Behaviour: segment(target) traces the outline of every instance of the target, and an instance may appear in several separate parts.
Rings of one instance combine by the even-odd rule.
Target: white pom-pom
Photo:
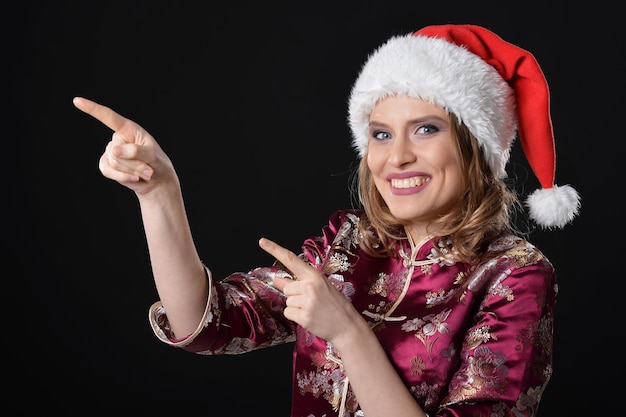
[[[580,197],[577,191],[569,185],[561,186],[555,186],[551,188],[535,190],[526,200],[526,205],[529,209],[530,218],[534,220],[537,224],[547,229],[556,228],[561,228],[574,219],[578,213],[580,208]]]

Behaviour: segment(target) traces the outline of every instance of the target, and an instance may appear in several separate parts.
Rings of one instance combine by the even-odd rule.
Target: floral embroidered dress
[[[429,241],[416,246],[408,238],[398,243],[400,258],[376,258],[366,254],[359,246],[358,222],[361,212],[354,209],[334,212],[321,235],[304,240],[301,257],[320,269],[366,318],[402,379],[417,401],[430,416],[533,416],[552,372],[553,316],[557,293],[556,277],[553,267],[538,249],[519,237],[503,235],[490,244],[488,260],[476,266],[453,262],[446,252],[437,252]],[[169,329],[166,313],[159,301],[151,307],[149,316],[155,335],[164,342],[201,355],[238,354],[278,344],[295,342],[291,417],[364,416],[342,369],[341,357],[331,344],[284,318],[285,296],[272,286],[272,277],[290,275],[276,265],[233,274],[219,281],[210,278],[210,293],[204,317],[195,333],[177,340]]]

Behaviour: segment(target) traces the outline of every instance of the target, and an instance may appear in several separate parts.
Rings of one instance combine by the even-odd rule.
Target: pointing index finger
[[[114,131],[120,131],[129,120],[114,111],[110,108],[82,97],[75,97],[73,100],[73,104],[80,110],[90,115]]]
[[[287,268],[296,276],[300,278],[306,277],[306,273],[309,269],[309,265],[297,256],[296,254],[289,250],[266,238],[261,238],[259,241],[259,246],[264,250],[275,258]]]

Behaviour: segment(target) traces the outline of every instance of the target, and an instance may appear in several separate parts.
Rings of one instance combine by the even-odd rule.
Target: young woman
[[[274,264],[219,278],[211,277],[210,260],[205,265],[196,251],[187,218],[178,177],[170,160],[147,130],[106,107],[84,98],[74,98],[74,105],[115,131],[98,164],[103,175],[133,190],[139,201],[159,300],[150,308],[149,317],[156,336],[165,343],[203,355],[236,354],[294,341],[292,416],[534,416],[552,371],[552,334],[557,285],[554,268],[541,251],[523,238],[513,219],[522,206],[505,182],[511,144],[519,136],[528,160],[542,187],[527,199],[531,219],[546,229],[563,227],[577,215],[581,200],[573,187],[554,185],[555,164],[548,88],[540,68],[530,53],[505,41],[485,28],[471,25],[429,26],[409,35],[393,37],[370,55],[352,89],[348,108],[353,145],[359,156],[358,191],[362,207],[336,211],[317,236],[306,238],[297,254],[263,237],[258,245],[277,259]]]

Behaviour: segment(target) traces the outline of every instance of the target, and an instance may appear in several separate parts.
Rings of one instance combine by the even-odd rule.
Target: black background
[[[263,234],[296,251],[304,238],[317,233],[334,209],[351,206],[347,176],[355,162],[346,121],[348,91],[368,53],[393,34],[407,33],[426,25],[452,22],[481,24],[536,55],[550,84],[557,153],[557,184],[574,184],[584,201],[580,217],[561,231],[535,231],[531,238],[555,264],[561,283],[555,330],[554,374],[540,406],[538,417],[612,415],[619,398],[615,398],[623,372],[618,316],[623,293],[623,276],[615,267],[622,251],[619,154],[624,134],[622,105],[616,100],[623,87],[623,41],[616,10],[596,2],[576,8],[569,2],[550,6],[513,3],[385,1],[309,2],[172,2],[105,1],[23,2],[3,12],[4,111],[2,161],[5,209],[3,318],[7,391],[3,408],[19,416],[35,411],[87,415],[103,412],[141,414],[177,410],[189,415],[289,415],[291,345],[238,356],[204,357],[166,346],[155,338],[147,323],[147,309],[156,299],[137,203],[132,192],[101,176],[96,164],[112,132],[72,106],[72,97],[79,94],[107,105],[144,126],[170,155],[181,179],[191,225],[201,257],[217,277],[271,261],[255,244]],[[526,190],[534,189],[537,182],[514,147],[515,171]]]

